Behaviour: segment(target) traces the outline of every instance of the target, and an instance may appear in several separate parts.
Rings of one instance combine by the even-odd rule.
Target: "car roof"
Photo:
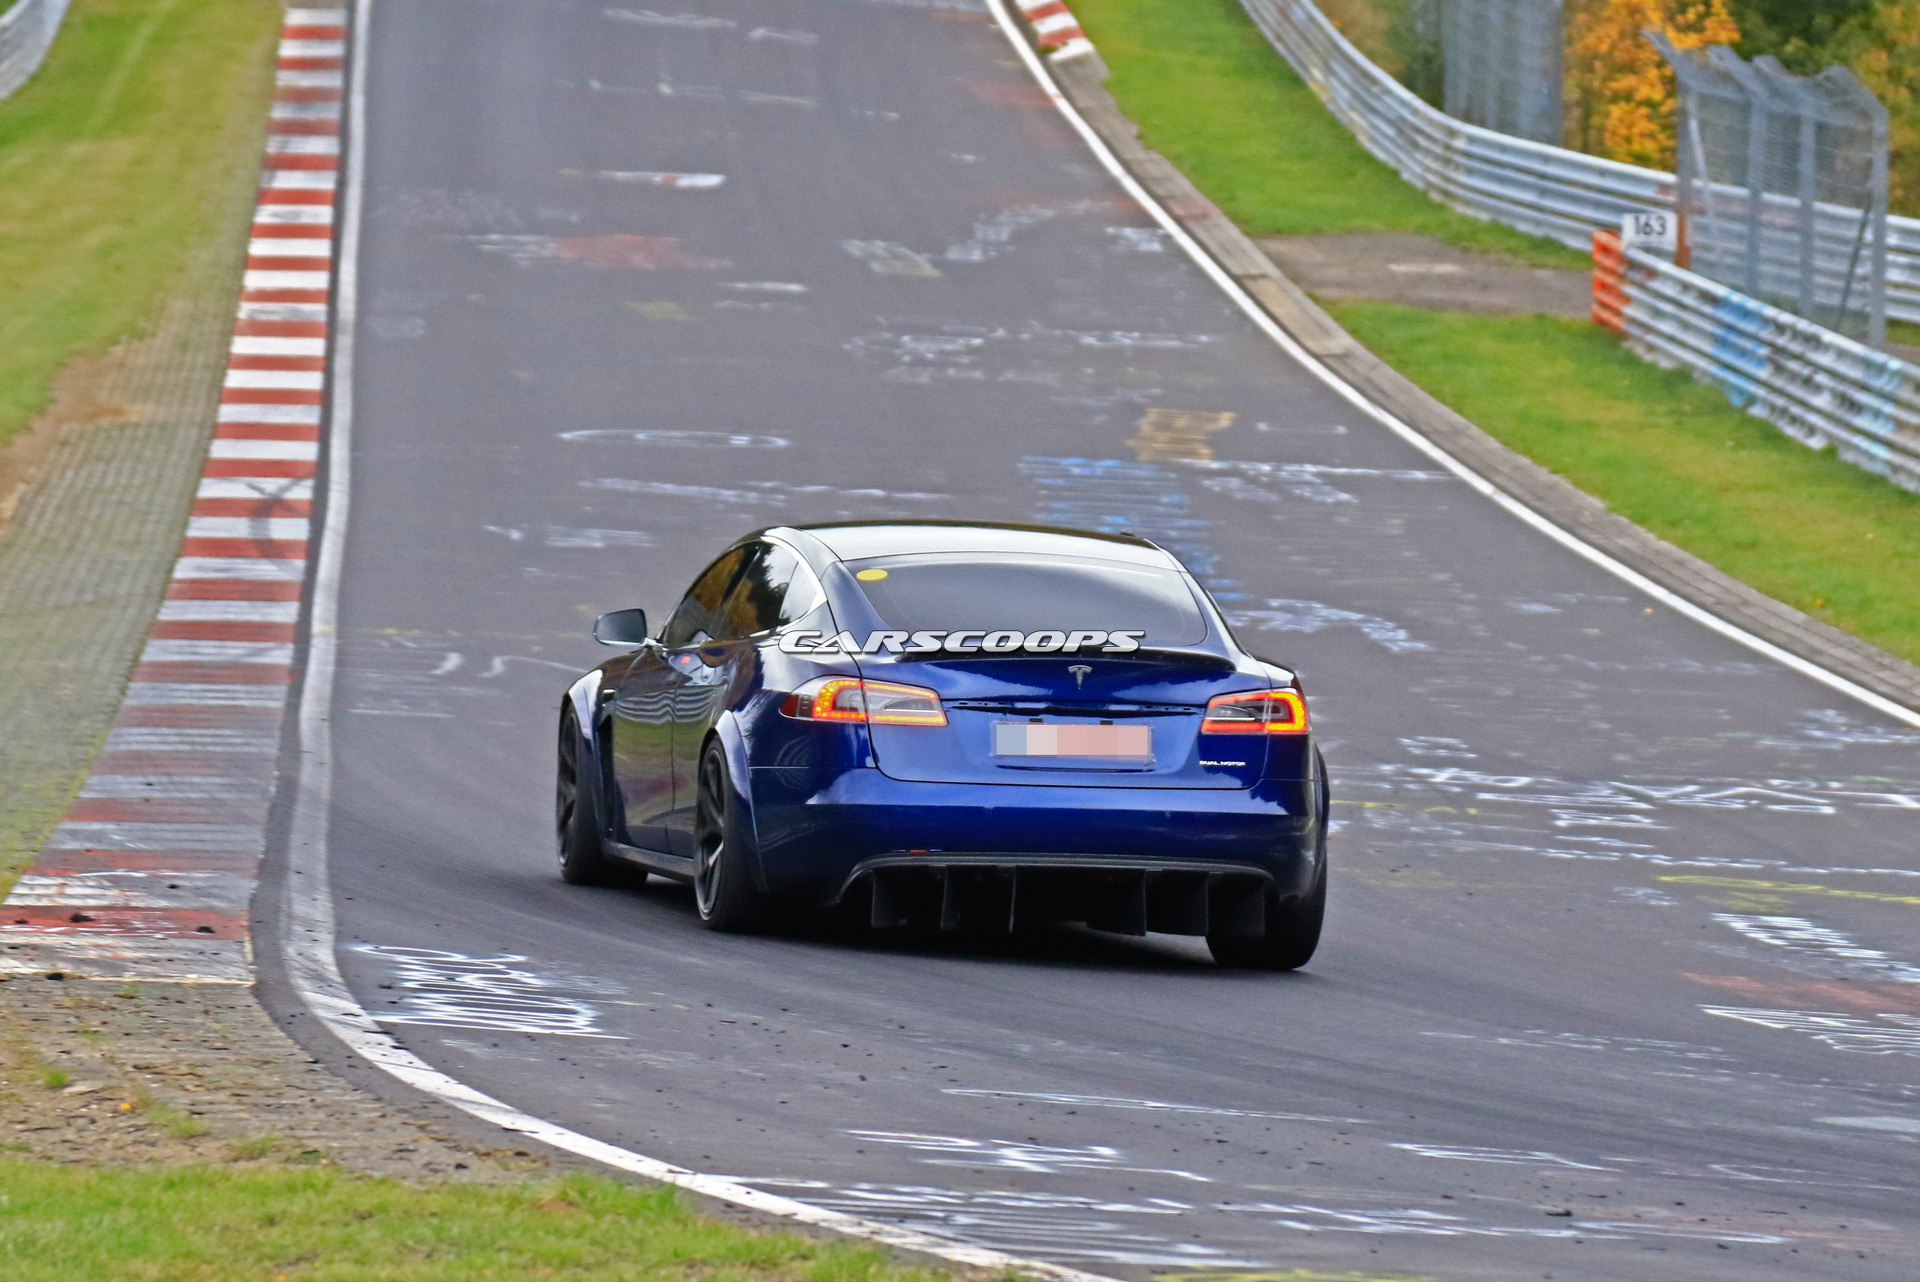
[[[984,552],[1068,555],[1163,568],[1178,564],[1171,555],[1145,539],[1129,534],[1109,534],[1036,525],[951,521],[896,522],[874,521],[796,526],[822,543],[839,559],[848,561],[893,555]]]

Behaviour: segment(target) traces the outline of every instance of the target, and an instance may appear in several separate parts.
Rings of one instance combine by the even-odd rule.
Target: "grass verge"
[[[1358,340],[1439,399],[1519,451],[1605,501],[1618,513],[1772,596],[1913,661],[1920,658],[1920,497],[1789,439],[1769,424],[1732,408],[1721,394],[1681,373],[1646,365],[1608,334],[1587,323],[1542,316],[1493,317],[1428,311],[1386,303],[1344,303],[1325,306]]]
[[[1554,242],[1456,213],[1425,196],[1364,150],[1272,49],[1235,0],[1077,0],[1072,8],[1113,73],[1108,86],[1140,130],[1143,142],[1168,157],[1250,235],[1292,235],[1363,231],[1401,231],[1431,234],[1466,249],[1509,254],[1536,265],[1579,268],[1585,257]]]
[[[1766,593],[1909,660],[1920,662],[1920,498],[1825,454],[1806,450],[1685,375],[1642,363],[1611,337],[1586,323],[1547,317],[1439,313],[1382,303],[1346,303],[1327,308],[1358,339],[1404,375],[1517,451],[1553,470],[1635,522]],[[1109,87],[1149,144],[1170,158],[1251,234],[1381,230],[1429,232],[1466,247],[1547,256],[1531,238],[1459,216],[1430,200],[1366,154],[1265,42],[1234,0],[1075,0],[1075,12],[1113,71]],[[1553,246],[1562,266],[1579,257]]]
[[[5,1230],[0,1236],[0,1272],[12,1282],[73,1282],[110,1277],[283,1280],[294,1282],[482,1282],[487,1279],[713,1279],[717,1282],[924,1282],[934,1276],[899,1266],[877,1248],[744,1229],[696,1215],[668,1187],[633,1187],[586,1175],[510,1186],[455,1184],[423,1187],[318,1168],[210,1167],[123,1169],[58,1166],[0,1158]]]
[[[211,228],[256,169],[281,8],[267,0],[75,0],[46,62],[29,83],[0,105],[0,320],[0,449],[48,404],[55,374],[76,357],[100,353],[149,329]]]

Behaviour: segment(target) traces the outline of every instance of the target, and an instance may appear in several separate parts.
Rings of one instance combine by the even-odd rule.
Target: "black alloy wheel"
[[[695,823],[695,864],[694,883],[696,907],[703,925],[714,931],[746,933],[763,929],[772,918],[766,898],[753,887],[739,849],[737,816],[730,774],[723,746],[716,740],[709,743],[702,757],[698,778]]]
[[[585,740],[573,708],[569,705],[561,716],[557,753],[555,817],[558,856],[563,880],[575,885],[605,885],[630,883],[635,877],[606,859],[601,834],[602,801],[598,779],[592,775]]]

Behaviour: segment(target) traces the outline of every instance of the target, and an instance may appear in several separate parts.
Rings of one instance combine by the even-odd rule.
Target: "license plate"
[[[1001,722],[994,725],[994,755],[1013,757],[1066,757],[1150,761],[1152,757],[1151,728],[1144,726],[1135,726]]]

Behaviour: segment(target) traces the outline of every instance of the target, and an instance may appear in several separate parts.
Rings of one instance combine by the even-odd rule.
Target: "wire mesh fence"
[[[1675,175],[1534,142],[1456,120],[1424,101],[1358,52],[1310,0],[1239,0],[1266,38],[1364,147],[1414,185],[1454,209],[1586,250],[1596,228],[1618,227],[1624,214],[1674,210],[1677,184]],[[1920,219],[1894,216],[1887,219],[1886,306],[1889,316],[1920,323]]]
[[[1747,62],[1725,46],[1680,51],[1659,32],[1648,33],[1675,73],[1679,91],[1677,207],[1683,219],[1684,266],[1716,282],[1855,338],[1878,344],[1884,336],[1887,275],[1888,111],[1847,69],[1835,65],[1812,77],[1793,76],[1768,56]]]
[[[69,0],[20,0],[0,16],[0,100],[9,96],[29,79],[39,67],[59,30],[68,8]]]
[[[1562,137],[1563,0],[1428,0],[1439,8],[1444,71],[1443,109],[1454,118],[1514,136],[1557,145]]]

